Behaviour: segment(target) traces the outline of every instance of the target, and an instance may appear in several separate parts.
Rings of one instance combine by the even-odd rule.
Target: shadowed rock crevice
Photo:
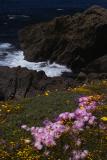
[[[88,58],[86,55],[86,58],[84,53],[84,58],[85,58],[87,62],[92,62],[90,61],[97,59],[95,58],[99,58],[99,57],[104,55],[107,54],[107,24],[103,25],[97,28],[95,34],[95,41],[94,39],[95,43],[92,45],[93,46],[88,48],[83,52],[86,52],[88,54]]]

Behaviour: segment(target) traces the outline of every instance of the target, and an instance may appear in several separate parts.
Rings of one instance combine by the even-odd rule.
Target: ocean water
[[[45,71],[46,75],[49,77],[62,76],[60,75],[64,72],[70,72],[72,71],[65,66],[59,65],[55,63],[51,64],[48,62],[38,62],[40,63],[29,62],[24,59],[24,54],[22,50],[20,48],[18,41],[18,31],[22,28],[28,25],[30,25],[34,23],[38,23],[43,21],[47,21],[53,18],[54,17],[62,15],[63,12],[65,12],[63,9],[57,8],[59,9],[44,9],[44,13],[46,14],[43,14],[43,9],[38,9],[36,10],[36,14],[37,15],[28,13],[29,14],[25,14],[21,12],[20,14],[10,13],[1,14],[0,19],[0,66],[6,66],[10,67],[10,68],[19,66],[28,68],[28,69],[40,71],[41,70]],[[66,14],[67,14],[68,10],[66,10]],[[48,13],[52,13],[48,15]]]
[[[24,59],[24,54],[22,50],[21,51],[20,46],[18,42],[18,31],[24,27],[28,25],[45,21],[48,21],[57,16],[65,15],[70,14],[72,15],[76,12],[80,12],[92,5],[94,4],[96,5],[100,5],[104,7],[107,7],[107,0],[0,0],[0,66],[5,66],[14,67],[19,66],[26,67],[29,69],[40,71],[38,70],[44,70],[47,75],[51,77],[56,76],[60,76],[62,72],[68,72],[72,71],[65,67],[54,63],[53,64],[49,64],[49,62],[38,62],[40,63],[29,62]]]
[[[89,6],[94,4],[101,5],[107,7],[107,0],[0,0],[0,11],[2,12],[6,12],[4,13],[9,12],[7,13],[12,12],[17,12],[30,13],[32,12],[34,14],[36,8],[74,8],[72,9],[77,8],[84,8],[89,7]]]
[[[29,68],[27,69],[39,71],[42,70],[45,72],[48,77],[52,77],[61,76],[62,73],[65,72],[70,72],[72,71],[65,66],[60,65],[55,63],[50,64],[47,60],[47,62],[39,62],[37,63],[33,62],[29,62],[24,59],[24,56],[23,51],[19,50],[16,49],[12,44],[8,43],[0,43],[0,66],[6,66],[10,67],[10,68],[19,66]]]
[[[54,17],[63,15],[72,14],[76,12],[80,12],[85,9],[92,5],[100,5],[104,7],[107,7],[107,0],[0,0],[0,42],[4,37],[4,40],[6,36],[6,39],[13,38],[18,35],[17,34],[18,30],[24,27],[24,26],[39,22],[51,20]]]

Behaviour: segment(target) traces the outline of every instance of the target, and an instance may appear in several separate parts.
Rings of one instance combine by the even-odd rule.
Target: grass
[[[23,99],[19,101],[14,101],[0,102],[0,160],[36,160],[40,159],[37,157],[36,153],[31,144],[26,144],[26,139],[30,139],[31,138],[29,134],[23,131],[20,127],[22,124],[26,124],[29,126],[41,126],[43,121],[44,120],[48,118],[49,119],[53,120],[59,113],[67,111],[74,111],[77,107],[76,101],[80,96],[85,95],[92,95],[99,94],[103,95],[104,99],[104,105],[99,108],[96,112],[96,114],[99,118],[103,116],[107,116],[107,97],[106,99],[107,91],[107,81],[97,81],[99,82],[94,82],[87,85],[81,86],[78,87],[73,89],[69,88],[68,90],[64,91],[56,91],[50,92],[48,91],[43,94],[45,95],[37,95],[33,98],[27,99]],[[91,156],[90,154],[89,160],[106,160],[107,158],[107,133],[104,133],[99,131],[95,129],[91,129],[90,132],[88,129],[83,135],[84,139],[86,139],[86,142],[84,142],[84,145],[88,144],[89,149],[92,154]],[[62,159],[60,160],[64,160],[66,159]]]

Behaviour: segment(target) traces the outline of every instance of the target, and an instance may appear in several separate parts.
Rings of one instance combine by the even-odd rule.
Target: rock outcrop
[[[49,60],[52,62],[56,62],[61,64],[65,64],[73,69],[73,70],[78,72],[82,68],[87,66],[90,62],[95,60],[95,59],[107,54],[107,10],[98,6],[93,6],[82,13],[81,13],[71,16],[70,15],[66,16],[58,17],[51,21],[50,22],[42,23],[30,26],[20,31],[19,36],[20,41],[22,49],[23,49],[25,54],[25,58],[30,61],[42,61]]]
[[[26,97],[29,93],[29,97],[30,96],[34,95],[34,92],[36,92],[35,87],[39,87],[37,86],[40,81],[47,78],[44,72],[38,72],[38,73],[35,71],[31,71],[25,68],[17,67],[18,68],[1,67],[0,68],[0,100],[8,99],[12,99],[16,97],[19,98]]]
[[[96,73],[107,73],[107,55],[100,57],[89,64],[88,65],[85,70],[87,73],[95,72]]]
[[[29,70],[25,68],[18,67],[14,68],[4,67],[0,67],[0,101],[3,101],[9,99],[20,99],[26,97],[32,97],[36,95],[37,94],[42,94],[47,90],[53,90],[58,89],[62,90],[67,88],[71,85],[76,85],[73,83],[75,83],[72,78],[61,77],[57,77],[51,78],[47,77],[43,71],[39,71],[39,72]]]

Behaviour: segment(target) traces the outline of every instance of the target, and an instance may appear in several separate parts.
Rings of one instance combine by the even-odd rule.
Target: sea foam
[[[28,69],[32,70],[41,71],[41,70],[45,72],[48,77],[51,77],[62,76],[60,75],[64,72],[70,72],[72,71],[65,66],[54,63],[50,64],[49,61],[45,62],[40,62],[36,63],[34,62],[30,62],[24,59],[24,52],[20,50],[16,50],[14,46],[13,46],[9,43],[3,43],[1,44],[0,45],[0,56],[1,54],[3,58],[3,55],[5,55],[3,59],[0,59],[0,66],[6,66],[10,67],[10,68],[19,66],[28,68]]]

